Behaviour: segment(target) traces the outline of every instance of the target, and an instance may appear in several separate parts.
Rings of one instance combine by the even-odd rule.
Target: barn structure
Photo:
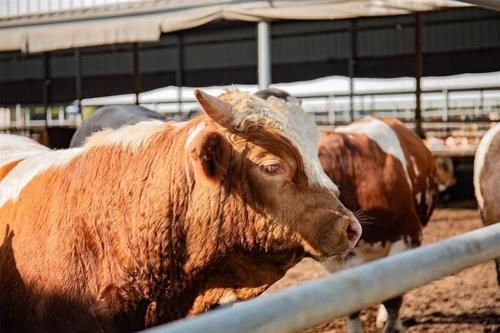
[[[438,118],[448,123],[447,127],[454,129],[452,122],[463,121],[464,106],[457,106],[456,118],[448,117],[448,97],[454,90],[424,91],[421,85],[421,77],[500,71],[500,14],[495,1],[475,0],[481,7],[472,6],[464,2],[447,0],[403,1],[397,0],[309,1],[195,0],[89,0],[75,1],[41,0],[22,2],[9,0],[0,4],[0,108],[4,109],[2,127],[7,131],[53,127],[69,127],[65,133],[58,131],[59,140],[52,140],[54,146],[64,146],[73,126],[64,110],[86,98],[131,93],[136,95],[135,103],[140,103],[139,93],[166,86],[189,87],[235,84],[258,84],[265,87],[271,83],[300,81],[335,75],[353,78],[384,78],[415,77],[415,88],[408,91],[372,92],[355,91],[352,82],[348,92],[335,97],[348,99],[348,120],[355,117],[354,99],[358,97],[403,93],[411,95],[411,111],[417,131],[422,135],[427,119],[422,114],[422,94],[445,94],[446,115]],[[489,115],[499,113],[500,99],[494,99],[486,111],[484,96],[491,92],[500,93],[500,82],[491,85],[463,87],[458,90],[478,93],[478,110],[469,121],[490,122]],[[59,110],[59,121],[53,123],[54,110]],[[329,96],[315,96],[312,90],[307,98]],[[331,123],[332,117],[326,117],[325,123]],[[165,103],[177,103],[183,101],[172,100]]]

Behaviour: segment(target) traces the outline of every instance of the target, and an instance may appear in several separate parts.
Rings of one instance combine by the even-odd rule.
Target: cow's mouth
[[[306,252],[304,257],[310,258],[315,260],[316,261],[321,262],[327,260],[333,260],[339,263],[343,263],[347,261],[347,260],[355,255],[353,249],[350,249],[341,254],[331,255],[311,254],[313,253]]]

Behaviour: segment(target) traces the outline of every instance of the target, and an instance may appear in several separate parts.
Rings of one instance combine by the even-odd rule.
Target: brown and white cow
[[[8,173],[11,170],[22,160],[49,151],[49,148],[46,147],[27,137],[21,136],[14,136],[6,134],[0,134],[0,180],[4,178]]]
[[[500,221],[500,157],[500,124],[497,124],[486,132],[479,143],[476,153],[474,163],[474,172],[473,177],[475,193],[481,215],[481,218],[484,225],[490,225]],[[500,258],[495,259],[498,286],[500,286]]]
[[[338,127],[333,131],[321,133],[319,157],[326,173],[340,188],[340,199],[345,206],[354,211],[360,212],[366,223],[363,227],[363,234],[351,257],[344,263],[340,264],[330,260],[324,263],[325,267],[331,271],[359,264],[397,253],[421,245],[422,229],[428,222],[436,202],[438,193],[435,163],[430,153],[419,137],[398,120],[389,118],[374,118],[368,117],[344,127]],[[399,311],[402,301],[401,296],[382,303],[377,320],[377,326],[382,327],[386,321],[384,332],[399,332],[403,330],[399,317]],[[362,324],[358,317],[358,312],[348,317],[349,332],[363,332]]]
[[[19,161],[0,182],[0,331],[74,332],[98,332],[133,331],[193,314],[230,302],[259,295],[305,255],[317,258],[344,254],[352,250],[361,233],[360,225],[352,213],[343,206],[336,195],[337,187],[323,172],[317,154],[318,133],[314,123],[298,106],[273,97],[264,101],[248,93],[232,90],[217,98],[199,91],[195,94],[205,114],[186,123],[150,121],[94,134],[82,148],[43,152]]]

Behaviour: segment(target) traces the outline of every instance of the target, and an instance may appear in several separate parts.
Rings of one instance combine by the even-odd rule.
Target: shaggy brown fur
[[[81,153],[65,164],[40,173],[25,186],[16,200],[10,200],[0,208],[0,224],[3,241],[0,248],[0,331],[72,332],[122,332],[133,331],[207,310],[218,305],[229,290],[242,300],[258,295],[278,279],[305,254],[316,256],[341,254],[352,249],[359,236],[356,219],[339,201],[331,190],[309,182],[305,173],[302,157],[292,143],[274,128],[267,128],[257,121],[238,131],[222,126],[224,116],[218,108],[231,108],[211,96],[197,94],[207,114],[182,126],[163,124],[139,144],[121,144],[116,135],[123,133],[123,140],[141,130],[140,125],[100,134],[91,140]],[[278,175],[265,174],[263,167],[270,161],[279,161]],[[193,134],[197,128],[204,128],[197,135]]]

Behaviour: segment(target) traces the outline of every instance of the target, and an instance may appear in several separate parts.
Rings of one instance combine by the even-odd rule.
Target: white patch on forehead
[[[79,147],[57,151],[48,151],[22,161],[10,172],[7,175],[4,179],[0,181],[0,207],[1,207],[10,200],[16,200],[27,184],[36,176],[53,167],[61,167],[82,153],[84,148]]]
[[[305,173],[310,184],[316,184],[329,189],[337,194],[339,193],[338,188],[324,172],[318,157],[319,131],[314,121],[311,116],[303,111],[299,104],[292,101],[287,101],[271,96],[265,101],[248,93],[235,90],[230,90],[219,97],[229,103],[233,106],[233,125],[236,130],[243,131],[251,123],[258,123],[278,131],[292,143],[303,159]]]
[[[14,161],[18,161],[40,154],[44,152],[50,151],[50,149],[29,138],[21,136],[5,134],[0,134],[0,167]]]
[[[365,135],[378,144],[378,145],[386,154],[390,154],[400,161],[401,164],[411,190],[412,187],[412,183],[408,173],[406,158],[397,135],[391,127],[379,119],[368,117],[368,121],[355,122],[347,126],[340,126],[335,129],[336,132],[347,133],[359,133]]]
[[[480,178],[482,170],[483,169],[487,153],[492,142],[494,138],[500,130],[500,124],[498,124],[487,131],[482,138],[477,148],[474,161],[474,165],[473,180],[476,198],[478,202],[479,207],[483,210],[484,200],[481,192],[480,183]]]
[[[195,128],[190,129],[185,145],[185,149],[187,149],[194,140],[203,130],[206,126],[205,122],[201,122],[194,127]]]
[[[147,144],[153,137],[164,129],[165,123],[159,120],[148,120],[132,125],[124,126],[115,130],[107,129],[97,132],[89,137],[84,147],[89,148],[98,146],[117,145],[127,148],[137,149],[142,145]]]

